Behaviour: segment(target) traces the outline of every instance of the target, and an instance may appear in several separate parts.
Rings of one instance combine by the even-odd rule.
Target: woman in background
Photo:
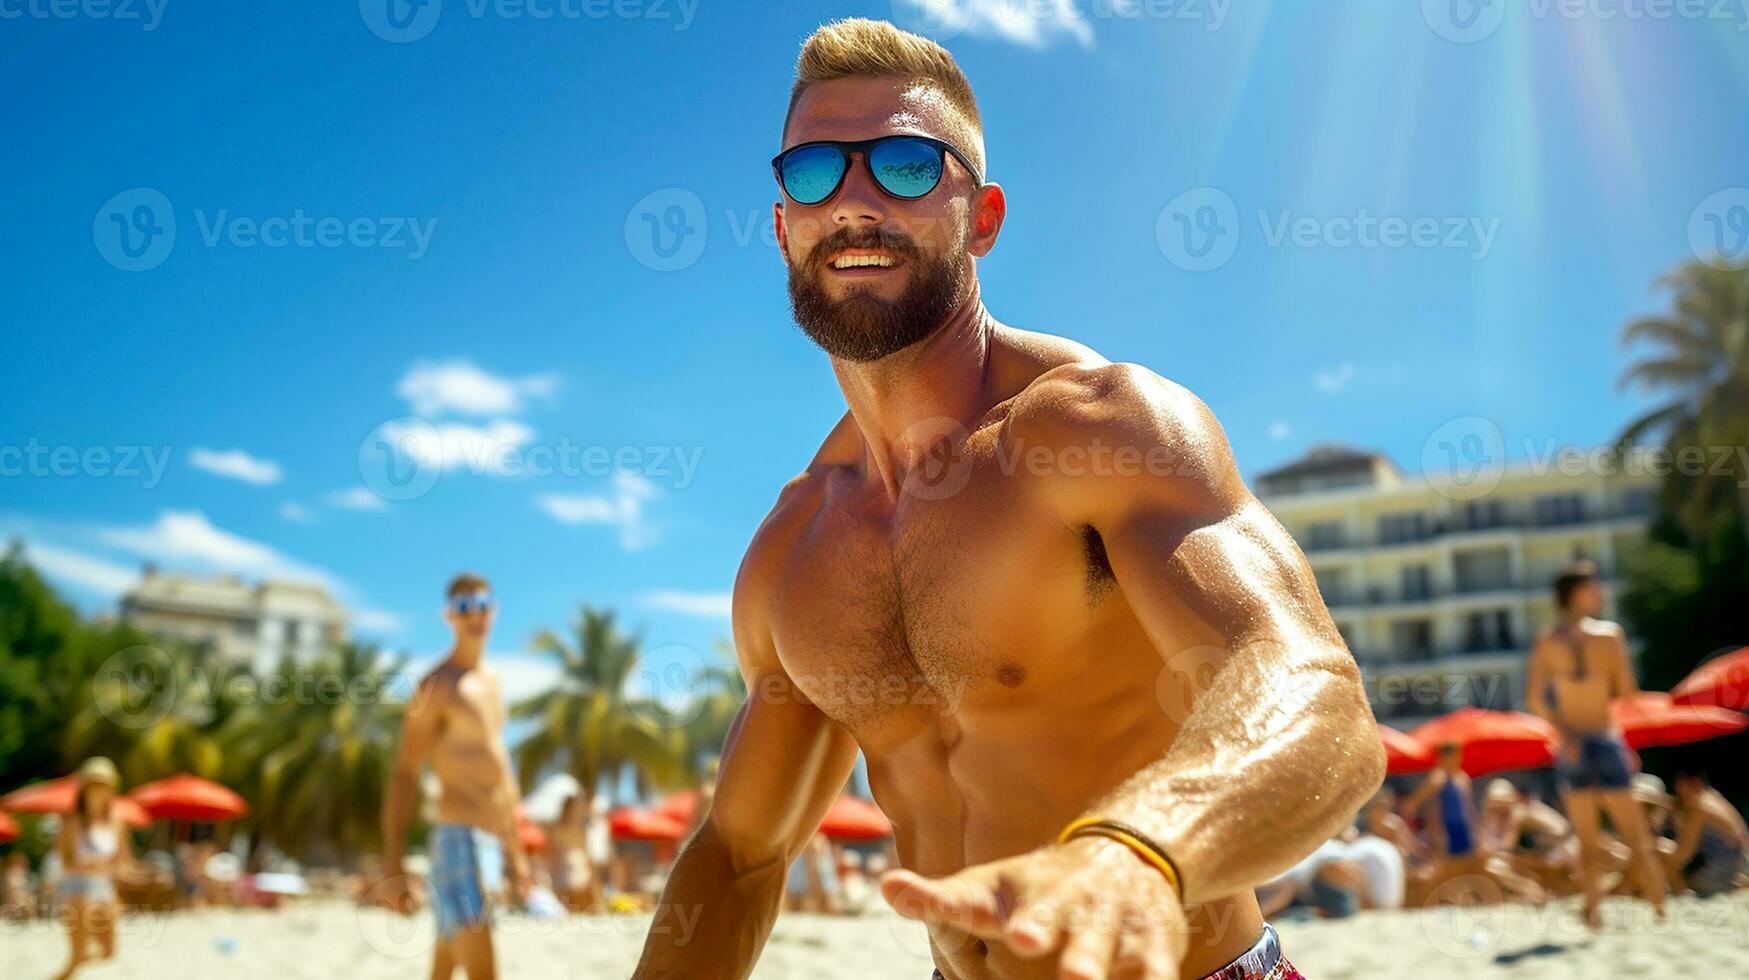
[[[74,809],[63,819],[57,846],[63,872],[57,890],[61,914],[68,924],[71,947],[70,962],[59,978],[65,980],[90,958],[87,953],[93,941],[98,946],[98,959],[107,960],[114,957],[117,900],[114,878],[126,855],[127,832],[113,806],[119,779],[114,765],[106,758],[94,757],[79,768]]]

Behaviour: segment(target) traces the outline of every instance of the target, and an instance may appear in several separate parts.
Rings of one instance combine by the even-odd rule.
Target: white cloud
[[[281,467],[275,462],[254,457],[241,449],[219,451],[198,447],[192,450],[190,462],[195,467],[217,475],[257,485],[269,485],[279,482],[283,475]]]
[[[315,515],[305,506],[296,502],[287,501],[282,503],[278,509],[278,513],[281,518],[290,522],[304,524],[309,524],[315,522]]]
[[[337,594],[341,591],[337,578],[323,570],[295,561],[267,545],[230,533],[212,525],[201,511],[162,511],[154,524],[137,527],[107,527],[98,529],[97,537],[107,545],[163,564],[188,564],[206,571],[221,571],[257,577],[310,582],[320,584]]]
[[[902,25],[943,36],[952,36],[963,32],[976,36],[994,37],[1031,48],[1042,48],[1058,37],[1069,37],[1085,48],[1092,48],[1094,40],[1092,27],[1079,9],[1077,0],[897,0],[899,6],[910,10],[896,10]]]
[[[557,387],[557,375],[549,374],[512,378],[489,374],[463,358],[440,362],[418,361],[397,385],[397,394],[409,402],[416,415],[433,416],[449,411],[461,414],[482,416],[520,413],[529,397],[549,398]]]
[[[422,466],[436,466],[443,470],[464,469],[475,475],[514,475],[520,471],[520,449],[534,439],[534,430],[516,421],[498,418],[482,426],[459,423],[430,424],[420,420],[385,423],[381,428],[382,436],[397,452]]]
[[[1291,425],[1285,421],[1275,421],[1268,426],[1268,436],[1271,440],[1278,441],[1282,441],[1291,437],[1293,433]]]
[[[1334,394],[1344,390],[1358,377],[1358,371],[1354,363],[1344,362],[1332,370],[1315,372],[1313,379],[1314,386],[1322,392]]]
[[[729,619],[731,615],[732,595],[726,592],[716,593],[699,593],[674,590],[655,590],[641,596],[642,603],[651,609],[707,618]]]
[[[138,570],[86,555],[73,550],[38,542],[32,542],[25,545],[25,558],[48,578],[70,585],[108,596],[118,595],[132,587],[139,579]]]
[[[326,495],[325,499],[329,506],[340,509],[359,511],[386,511],[386,504],[383,498],[365,486],[360,485],[343,490],[332,491]]]
[[[536,503],[554,519],[568,525],[600,524],[614,526],[618,531],[622,548],[629,551],[638,550],[649,543],[649,534],[643,519],[644,502],[658,495],[656,487],[645,478],[633,474],[621,473],[615,475],[613,492],[609,494],[543,494],[536,498]]]

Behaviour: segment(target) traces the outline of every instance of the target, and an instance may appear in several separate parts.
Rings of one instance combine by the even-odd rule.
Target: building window
[[[1333,549],[1342,547],[1344,543],[1343,525],[1339,522],[1320,522],[1309,525],[1307,532],[1307,550]]]
[[[1454,554],[1454,573],[1457,590],[1461,592],[1480,592],[1511,588],[1511,556],[1506,548],[1481,550],[1463,551]]]
[[[1634,487],[1626,490],[1622,497],[1621,507],[1624,516],[1637,517],[1649,516],[1656,512],[1657,490],[1651,487]]]
[[[1457,526],[1463,530],[1477,531],[1505,527],[1507,523],[1504,503],[1497,499],[1466,501],[1455,515]]]
[[[1402,596],[1405,601],[1425,600],[1432,597],[1431,569],[1424,565],[1403,566],[1401,573]]]
[[[1423,619],[1397,621],[1391,624],[1392,645],[1409,659],[1427,659],[1433,654],[1433,624],[1431,620]]]
[[[1421,540],[1430,536],[1430,528],[1427,515],[1420,512],[1408,512],[1381,516],[1379,520],[1379,538],[1381,544],[1395,544]]]
[[[1560,526],[1583,523],[1585,519],[1585,509],[1583,497],[1577,494],[1561,494],[1539,497],[1534,503],[1534,513],[1535,523],[1540,526]]]

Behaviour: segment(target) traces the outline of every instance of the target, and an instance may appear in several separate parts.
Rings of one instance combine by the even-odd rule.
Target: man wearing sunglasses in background
[[[422,679],[407,705],[399,751],[387,795],[384,818],[384,881],[377,889],[380,901],[404,915],[412,911],[413,895],[403,867],[404,835],[418,801],[420,772],[428,763],[439,780],[438,821],[429,838],[428,898],[436,920],[438,938],[431,977],[446,980],[459,966],[470,980],[489,980],[496,975],[490,928],[492,905],[508,867],[512,893],[519,902],[526,893],[529,868],[517,834],[518,789],[502,739],[505,714],[498,677],[482,662],[496,607],[487,581],[478,575],[456,575],[447,589],[445,618],[455,637],[449,656]]]
[[[805,42],[775,170],[783,195],[773,208],[796,321],[829,356],[849,409],[755,534],[733,590],[734,643],[750,692],[726,743],[713,805],[672,871],[636,976],[646,978],[746,977],[783,899],[786,868],[807,843],[863,751],[875,799],[892,820],[902,868],[883,877],[882,894],[903,914],[927,923],[936,975],[950,979],[1040,977],[1296,977],[1259,913],[1251,888],[1295,864],[1348,822],[1383,779],[1383,755],[1357,670],[1294,543],[1244,487],[1217,422],[1194,396],[1138,366],[1112,364],[1079,343],[998,324],[982,305],[975,260],[992,251],[1006,215],[1003,189],[986,181],[981,123],[969,84],[945,49],[883,23],[853,19],[825,26]]]

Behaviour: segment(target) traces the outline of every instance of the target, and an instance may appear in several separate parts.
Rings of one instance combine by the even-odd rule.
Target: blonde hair
[[[898,76],[925,82],[938,89],[962,118],[965,132],[958,134],[966,145],[958,146],[983,173],[985,166],[981,119],[971,84],[950,53],[931,39],[902,30],[887,22],[861,18],[847,18],[824,24],[805,40],[796,64],[796,76],[785,121],[785,130],[803,92],[815,83],[850,77]]]

